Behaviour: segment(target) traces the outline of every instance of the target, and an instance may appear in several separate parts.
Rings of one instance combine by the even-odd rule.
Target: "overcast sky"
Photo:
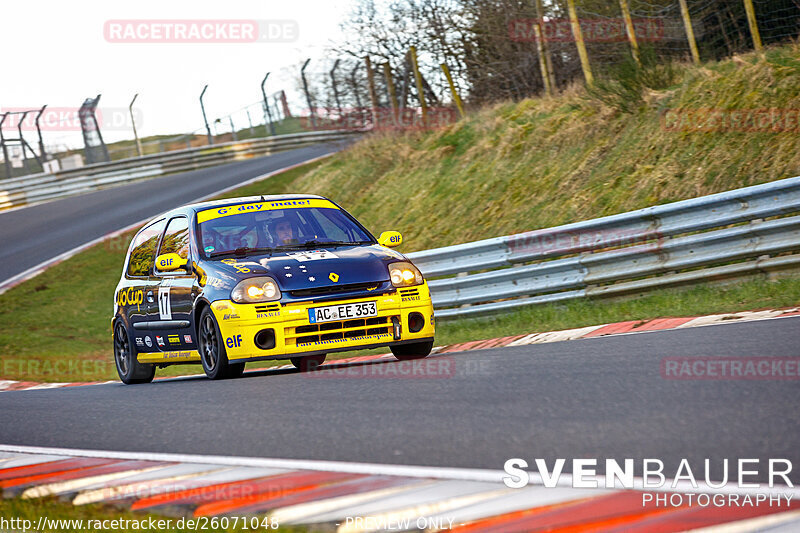
[[[354,0],[138,0],[134,2],[39,0],[3,1],[0,40],[2,47],[2,75],[0,79],[0,109],[37,108],[46,103],[53,108],[77,107],[87,97],[102,93],[101,109],[126,109],[135,93],[140,93],[136,104],[140,136],[191,131],[203,126],[198,97],[205,83],[210,84],[205,99],[209,120],[261,100],[260,83],[266,71],[271,71],[268,93],[283,88],[294,91],[295,66],[307,57],[313,58],[308,70],[328,71],[332,60],[324,57],[325,47],[333,40],[341,39],[339,25],[351,8]],[[295,21],[298,34],[293,42],[179,43],[112,42],[104,33],[108,22],[144,19]],[[128,125],[102,128],[107,142],[133,137]],[[56,138],[75,146],[76,134],[57,131],[47,132],[46,141],[52,143]]]

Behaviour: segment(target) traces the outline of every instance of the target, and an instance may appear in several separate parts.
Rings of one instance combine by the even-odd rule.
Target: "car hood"
[[[248,256],[244,258],[228,259],[213,262],[216,268],[225,273],[238,279],[243,279],[259,275],[270,275],[276,279],[281,289],[286,291],[360,283],[381,282],[389,280],[387,265],[392,262],[406,260],[402,254],[378,245],[366,246],[358,246],[319,248]]]

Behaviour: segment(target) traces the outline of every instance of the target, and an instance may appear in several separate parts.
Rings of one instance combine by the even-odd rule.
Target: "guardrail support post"
[[[213,138],[210,127],[208,122],[203,100],[204,95],[208,87],[208,84],[206,84],[200,96],[200,101],[203,117],[207,132],[207,139],[209,145],[213,145]]]

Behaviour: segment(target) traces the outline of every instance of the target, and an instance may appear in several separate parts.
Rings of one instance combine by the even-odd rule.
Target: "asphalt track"
[[[272,374],[254,373],[238,380],[212,382],[202,378],[129,386],[120,384],[0,393],[0,443],[123,451],[166,452],[500,469],[507,458],[567,459],[588,458],[636,459],[637,473],[644,457],[664,460],[666,477],[672,478],[681,458],[686,458],[701,481],[705,457],[718,467],[723,459],[760,458],[758,480],[765,481],[768,458],[788,458],[795,466],[791,479],[800,483],[799,380],[678,381],[662,378],[660,364],[664,357],[800,357],[800,317],[652,332],[450,354],[429,358],[434,367],[411,373],[395,362],[352,368],[346,376],[331,370],[302,375],[293,371]],[[711,479],[721,480],[721,468],[714,467]]]
[[[88,193],[5,212],[0,211],[0,283],[37,265],[83,244],[178,206],[254,177],[309,160],[338,150],[344,145],[340,143],[326,143],[278,153],[263,157],[206,169],[177,174]]]

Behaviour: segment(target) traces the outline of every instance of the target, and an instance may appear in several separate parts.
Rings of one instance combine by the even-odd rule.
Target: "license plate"
[[[312,308],[308,309],[309,321],[311,324],[360,318],[364,318],[377,316],[377,305],[375,301],[370,302],[354,303]]]

